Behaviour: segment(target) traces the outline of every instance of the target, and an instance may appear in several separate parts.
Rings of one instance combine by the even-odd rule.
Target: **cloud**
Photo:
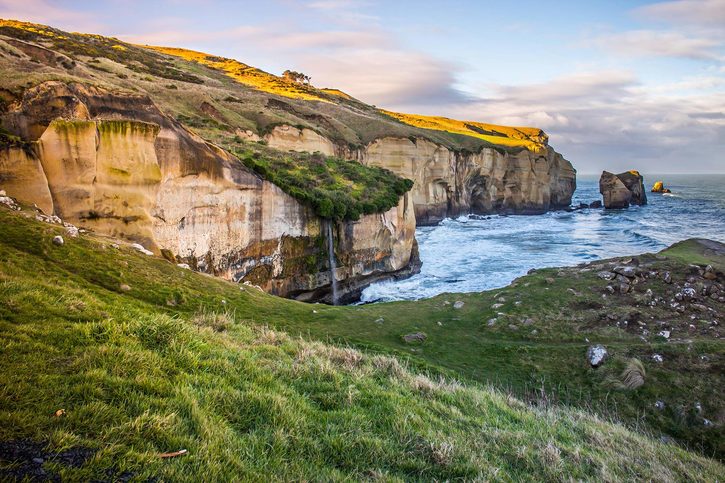
[[[722,55],[719,51],[723,45],[718,39],[703,37],[692,37],[676,31],[632,30],[599,37],[593,40],[594,44],[605,50],[626,56],[638,56],[642,57],[655,56],[696,59],[703,60],[722,60]]]
[[[450,107],[445,114],[454,117],[513,125],[541,127],[551,135],[551,144],[570,159],[581,172],[597,172],[603,169],[618,170],[637,168],[651,172],[688,172],[695,167],[702,172],[723,172],[722,152],[725,148],[725,93],[682,95],[676,92],[667,95],[650,91],[640,84],[632,73],[625,71],[596,71],[558,77],[547,82],[525,85],[489,85],[491,95],[486,98]]]
[[[45,0],[0,0],[0,18],[20,20],[51,25],[57,27],[87,32],[104,31],[104,25],[98,22],[94,16],[88,13],[68,8],[64,8],[51,1]]]
[[[348,52],[344,55],[304,55],[299,61],[317,85],[340,87],[352,95],[371,103],[382,106],[399,105],[415,106],[428,105],[443,105],[468,101],[469,97],[454,87],[460,66],[439,60],[422,53],[396,49],[363,49]]]
[[[725,24],[725,0],[678,0],[652,4],[640,7],[633,11],[637,16],[646,20],[656,20],[665,21],[674,24],[686,24],[699,27],[714,28],[722,31]]]

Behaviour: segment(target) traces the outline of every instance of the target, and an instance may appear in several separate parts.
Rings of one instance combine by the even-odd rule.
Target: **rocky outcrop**
[[[632,170],[624,173],[614,174],[604,170],[599,181],[600,192],[603,196],[604,202],[604,207],[613,209],[626,208],[631,204],[643,205],[647,203],[643,180],[643,177],[636,171]]]
[[[31,89],[2,116],[3,126],[32,143],[29,148],[7,147],[0,150],[0,186],[13,196],[86,229],[135,241],[158,254],[163,250],[179,263],[235,281],[249,281],[274,294],[306,300],[329,300],[331,276],[322,219],[271,183],[263,180],[223,150],[208,144],[159,111],[148,97],[118,94],[78,84],[48,82]],[[364,216],[358,221],[334,224],[335,274],[343,300],[352,300],[369,282],[387,277],[404,275],[416,268],[415,217],[409,193],[396,206],[384,213]]]
[[[656,181],[653,185],[651,191],[653,193],[671,193],[670,189],[664,187],[664,185],[662,181]]]
[[[487,148],[475,153],[455,151],[426,139],[388,137],[380,138],[359,149],[351,149],[346,146],[334,146],[331,141],[323,142],[316,136],[289,126],[286,132],[278,126],[267,138],[270,145],[298,151],[317,150],[360,161],[364,164],[382,167],[415,182],[411,194],[418,225],[436,224],[443,219],[469,213],[484,214],[497,213],[520,214],[535,214],[569,206],[576,184],[576,172],[570,163],[548,146],[538,152],[523,149],[514,153]]]

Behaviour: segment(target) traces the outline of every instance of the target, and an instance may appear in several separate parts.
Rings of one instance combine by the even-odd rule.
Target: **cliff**
[[[235,157],[195,136],[174,121],[163,115],[147,97],[112,93],[99,88],[56,82],[47,82],[26,91],[22,99],[8,107],[4,124],[30,141],[29,145],[0,148],[0,183],[8,194],[84,228],[141,243],[156,253],[168,249],[177,261],[234,281],[249,281],[274,294],[308,300],[330,300],[331,272],[323,223],[334,223],[334,249],[338,267],[334,274],[341,283],[343,301],[353,299],[365,285],[384,276],[398,276],[415,268],[414,213],[406,194],[395,207],[380,214],[362,216],[358,221],[329,222],[322,219],[281,190],[244,167]]]
[[[539,213],[569,205],[575,186],[575,172],[570,163],[548,145],[548,137],[537,128],[518,128],[386,112],[334,89],[321,89],[280,78],[233,60],[186,50],[133,45],[112,38],[65,32],[46,26],[0,19],[0,74],[5,81],[0,91],[0,185],[10,195],[90,229],[139,242],[158,253],[166,249],[178,261],[231,280],[250,281],[276,294],[308,300],[330,300],[332,271],[336,274],[344,300],[350,300],[367,284],[382,277],[403,276],[417,270],[414,225],[429,224],[465,213]],[[331,173],[320,155],[352,160],[377,171],[346,178],[349,166],[340,165]],[[264,157],[286,157],[284,172],[278,165],[271,171]],[[411,191],[401,187],[398,176],[414,181]],[[328,233],[334,234],[332,257],[328,248]],[[331,231],[323,226],[329,218],[337,219]],[[318,153],[306,158],[289,152]]]
[[[536,214],[568,206],[576,186],[576,170],[544,140],[534,148],[511,151],[483,147],[477,152],[453,149],[421,137],[381,137],[359,148],[339,145],[311,130],[282,125],[276,127],[264,137],[269,146],[282,150],[323,153],[357,160],[367,165],[380,166],[415,182],[411,194],[418,225],[436,224],[445,218],[469,213],[482,214],[502,213],[511,214]]]

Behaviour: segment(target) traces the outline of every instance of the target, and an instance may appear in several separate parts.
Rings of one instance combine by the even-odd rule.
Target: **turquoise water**
[[[416,232],[423,264],[421,273],[406,280],[384,282],[372,285],[363,292],[362,302],[427,298],[445,292],[475,292],[504,286],[533,268],[574,265],[595,259],[657,251],[685,238],[704,237],[725,242],[725,175],[645,175],[645,185],[648,189],[657,180],[662,180],[673,192],[671,196],[648,193],[648,205],[620,210],[588,209],[572,212],[555,212],[534,216],[502,216],[480,217],[471,216],[445,220],[435,227],[421,227]],[[601,198],[598,188],[598,176],[579,176],[572,204],[587,203]]]

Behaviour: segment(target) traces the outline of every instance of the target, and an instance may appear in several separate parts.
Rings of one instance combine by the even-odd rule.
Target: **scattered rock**
[[[494,310],[499,308],[503,306],[504,305],[500,303],[496,303],[491,306],[492,310],[493,308]]]
[[[666,284],[670,284],[672,283],[672,279],[671,275],[669,271],[665,271],[662,275],[662,279]]]
[[[663,362],[663,358],[662,355],[658,354],[654,354],[653,356],[652,354],[652,359],[654,362],[661,363]]]
[[[625,266],[618,266],[613,269],[614,274],[615,273],[621,275],[629,279],[631,279],[636,277],[636,272],[634,268],[633,267]]]
[[[620,294],[626,294],[631,290],[631,286],[629,284],[625,283],[621,283],[618,288]]]
[[[135,243],[131,245],[131,247],[142,253],[146,255],[152,256],[153,252],[147,249],[141,245],[137,243]]]
[[[608,357],[608,352],[606,348],[602,345],[592,345],[587,350],[586,356],[589,363],[592,367],[596,368],[602,365]]]
[[[658,335],[664,337],[665,339],[669,339],[671,334],[671,331],[669,330],[663,330],[659,332]]]
[[[656,409],[661,411],[664,410],[665,406],[665,404],[663,401],[659,400],[657,401],[656,401],[654,406],[655,406]]]
[[[527,318],[522,321],[522,323],[523,325],[528,326],[532,325],[535,323],[534,319],[531,318]]]
[[[704,426],[708,427],[712,427],[713,425],[712,421],[709,421],[711,420],[705,418],[703,421]]]
[[[21,208],[15,201],[15,200],[7,196],[6,195],[4,191],[2,191],[0,195],[0,204],[3,204],[9,207],[10,209],[18,211],[22,209]]]
[[[466,304],[462,301],[457,301],[453,304],[453,308],[456,309],[460,309]]]
[[[694,404],[694,408],[697,413],[701,413],[702,411],[702,407],[700,402],[697,402]]]
[[[191,268],[188,264],[184,263],[178,263],[177,266],[184,269],[191,270]]]
[[[487,321],[487,325],[490,327],[494,326],[496,324],[497,320],[496,318],[492,318]]]
[[[613,286],[609,285],[606,287],[606,291],[611,294],[614,294],[615,292],[615,290]]]
[[[598,277],[605,280],[611,280],[615,278],[616,274],[612,272],[608,271],[601,271],[597,273]]]
[[[125,284],[121,284],[120,286],[120,290],[124,292],[127,292],[131,290],[131,287],[129,285]]]
[[[518,330],[518,328],[515,324],[511,324],[507,327],[511,330]]]
[[[379,324],[383,324],[384,323],[384,319],[383,317],[379,317],[379,318],[375,320],[375,323]]]
[[[66,233],[71,237],[75,238],[79,236],[79,229],[73,225],[68,224],[68,226],[66,226]]]
[[[424,342],[427,338],[426,334],[422,332],[417,332],[413,333],[407,334],[403,336],[403,340],[407,343],[420,343]]]
[[[64,240],[62,236],[58,235],[57,235],[53,237],[52,242],[54,245],[59,246],[63,246],[64,244]]]
[[[547,284],[554,284],[555,282],[554,278],[548,277],[544,279]]]
[[[596,200],[589,204],[589,208],[600,208],[602,207],[602,203],[600,200]]]

